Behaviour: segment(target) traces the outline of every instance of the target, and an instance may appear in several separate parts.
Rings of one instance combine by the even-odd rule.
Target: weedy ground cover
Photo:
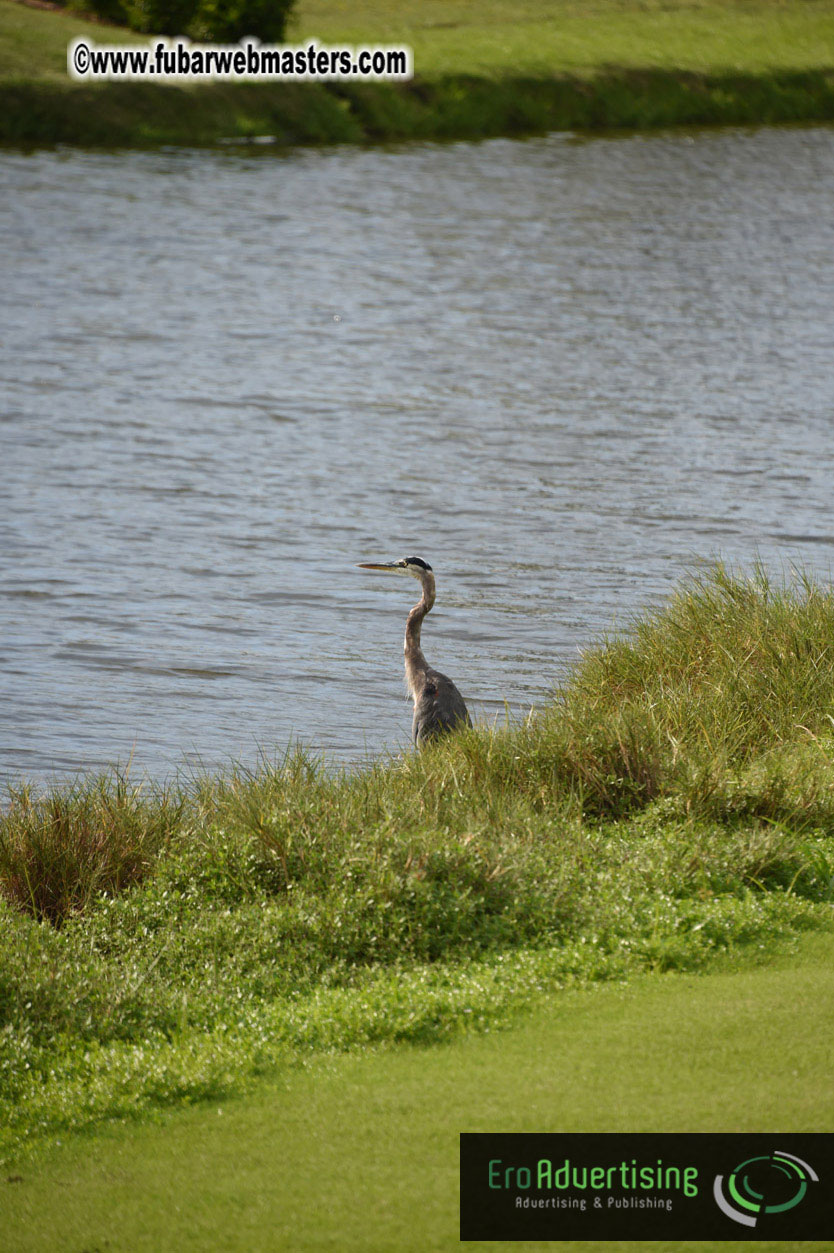
[[[834,933],[799,936],[759,963],[737,949],[704,975],[638,976],[629,982],[558,991],[507,1032],[472,1035],[429,1050],[404,1048],[315,1057],[233,1101],[206,1101],[191,1109],[157,1113],[152,1120],[111,1125],[44,1144],[0,1176],[4,1253],[41,1253],[50,1248],[107,1249],[109,1253],[201,1253],[209,1247],[240,1253],[258,1250],[443,1253],[458,1246],[459,1131],[718,1131],[831,1131],[831,1106],[821,1097],[831,1086],[830,1006],[834,992]],[[722,1242],[614,1242],[606,1246],[624,1253],[722,1253]],[[764,1243],[742,1238],[733,1245],[734,1253],[814,1253],[821,1245],[787,1239]],[[598,1242],[561,1242],[564,1253],[598,1253]],[[546,1253],[552,1244],[521,1241],[518,1253]]]

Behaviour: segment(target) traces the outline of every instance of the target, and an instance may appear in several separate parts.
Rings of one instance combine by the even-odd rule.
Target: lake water
[[[355,570],[355,562],[419,554],[435,567],[439,600],[423,631],[428,660],[454,678],[478,718],[539,704],[588,641],[669,593],[693,563],[716,554],[749,565],[757,555],[778,569],[798,560],[828,579],[834,550],[834,130],[786,128],[576,140],[568,137],[370,150],[0,154],[0,356],[2,488],[0,651],[3,715],[0,779],[41,781],[121,761],[154,776],[276,755],[295,736],[336,762],[352,762],[406,745],[412,716],[402,689],[401,633],[418,585]]]

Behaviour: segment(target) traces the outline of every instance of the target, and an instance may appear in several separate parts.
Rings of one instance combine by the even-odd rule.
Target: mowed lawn
[[[8,1252],[206,1253],[269,1253],[280,1250],[410,1251],[428,1253],[458,1248],[458,1133],[463,1130],[825,1131],[834,1129],[831,1078],[834,1067],[834,933],[806,934],[766,964],[697,975],[642,976],[631,983],[555,994],[516,1029],[430,1048],[400,1047],[385,1052],[322,1057],[234,1102],[208,1103],[139,1124],[123,1124],[65,1139],[7,1168],[0,1189],[3,1249]],[[722,1248],[718,1243],[607,1244],[627,1251]],[[823,1248],[788,1240],[771,1245],[741,1240],[732,1246],[739,1250]],[[562,1243],[563,1250],[600,1250],[600,1244]],[[552,1246],[519,1242],[519,1251]]]
[[[482,76],[548,76],[561,73],[591,75],[614,68],[681,69],[704,73],[755,72],[834,66],[834,6],[827,0],[631,0],[450,0],[356,0],[301,0],[286,36],[291,43],[316,38],[328,44],[408,43],[414,48],[416,73],[421,79],[463,74]],[[16,0],[0,0],[0,79],[66,79],[66,44],[83,32],[100,42],[134,42],[142,38],[121,28],[93,24],[77,16],[27,7]]]
[[[826,0],[657,0],[433,0],[361,0],[356,4],[341,0],[301,0],[293,33],[303,37],[316,34],[327,40],[409,42],[414,48],[416,73],[428,76],[464,73],[495,75],[514,73],[536,76],[562,72],[592,74],[611,68],[687,69],[699,72],[760,71],[834,65],[834,6]]]

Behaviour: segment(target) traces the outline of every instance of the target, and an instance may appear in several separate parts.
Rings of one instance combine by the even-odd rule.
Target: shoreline
[[[751,581],[716,567],[622,635],[585,652],[568,681],[536,718],[502,728],[466,727],[424,750],[332,778],[300,747],[258,770],[201,776],[184,786],[144,788],[121,771],[38,796],[24,785],[14,793],[0,829],[0,969],[7,1021],[0,1045],[0,1161],[37,1135],[71,1133],[125,1113],[144,1113],[241,1090],[259,1073],[317,1053],[434,1042],[502,1025],[545,993],[653,973],[703,971],[718,957],[736,965],[744,951],[761,955],[802,932],[831,927],[834,739],[826,712],[834,699],[834,673],[826,662],[834,629],[834,593],[808,580],[778,588],[760,570]]]
[[[589,78],[569,75],[485,77],[469,74],[412,80],[409,84],[224,84],[184,88],[143,83],[113,83],[87,86],[47,79],[0,81],[0,145],[26,149],[64,145],[92,148],[212,147],[224,143],[268,138],[272,147],[283,150],[294,146],[523,137],[558,131],[583,132],[650,130],[689,126],[750,125],[834,121],[834,67],[764,73],[702,74],[680,70],[608,70]]]

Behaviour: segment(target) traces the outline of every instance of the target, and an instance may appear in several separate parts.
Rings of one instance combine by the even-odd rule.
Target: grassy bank
[[[521,726],[465,731],[419,754],[335,778],[299,752],[256,773],[201,780],[176,793],[105,779],[37,798],[23,788],[13,798],[0,830],[0,1011],[0,1146],[10,1153],[31,1137],[137,1111],[240,1091],[255,1076],[317,1051],[442,1038],[499,1025],[549,989],[655,971],[698,969],[723,953],[831,922],[834,811],[834,595],[811,584],[773,588],[762,573],[749,580],[718,571],[688,587],[661,613],[636,624],[631,634],[591,651],[547,709]]]
[[[404,1049],[314,1060],[273,1083],[262,1082],[245,1098],[162,1115],[151,1123],[106,1128],[47,1147],[0,1179],[5,1253],[42,1253],[50,1248],[105,1249],[110,1253],[199,1253],[214,1247],[233,1253],[339,1250],[343,1253],[441,1253],[458,1247],[458,1136],[461,1130],[662,1131],[830,1131],[830,1110],[819,1097],[831,1084],[830,1006],[834,992],[834,934],[805,936],[767,965],[694,977],[638,977],[630,985],[561,992],[511,1032],[458,1040],[439,1050]],[[650,1242],[560,1243],[565,1253],[618,1249],[624,1253],[723,1250],[723,1243]],[[809,1242],[741,1240],[733,1250],[796,1253],[823,1247]],[[520,1242],[519,1251],[552,1249],[550,1244]]]
[[[10,0],[0,0],[0,141],[23,144],[74,143],[93,145],[209,144],[225,138],[271,135],[282,143],[477,137],[553,130],[834,119],[834,12],[827,0],[668,0],[664,4],[630,0],[555,0],[517,5],[500,0],[482,4],[373,0],[347,7],[332,0],[303,0],[287,38],[299,42],[315,37],[327,44],[409,43],[415,51],[416,80],[406,85],[367,84],[297,85],[229,84],[188,89],[130,84],[77,85],[66,78],[66,42],[82,32],[102,43],[115,32],[65,14],[27,8]],[[118,30],[118,42],[135,42],[140,37]]]

